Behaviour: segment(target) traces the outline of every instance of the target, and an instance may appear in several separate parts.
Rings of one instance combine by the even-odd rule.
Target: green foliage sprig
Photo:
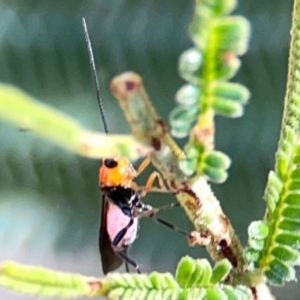
[[[38,267],[26,266],[10,262],[3,263],[0,267],[0,284],[5,287],[15,291],[45,297],[56,297],[68,299],[84,296],[92,297],[107,296],[108,299],[114,300],[121,299],[126,300],[153,299],[180,299],[184,300],[193,299],[205,299],[209,300],[226,299],[251,299],[251,290],[241,286],[234,287],[226,285],[222,283],[226,278],[231,268],[231,264],[226,260],[221,261],[212,269],[207,260],[195,260],[189,257],[184,257],[178,264],[175,278],[169,273],[160,274],[154,271],[148,275],[144,274],[110,274],[103,278],[93,278],[80,275],[57,272]]]
[[[176,95],[177,107],[170,113],[171,134],[179,139],[190,135],[190,139],[185,148],[186,159],[181,161],[180,166],[186,175],[192,176],[196,171],[198,175],[204,174],[210,181],[221,183],[227,179],[227,170],[231,164],[228,156],[218,151],[214,151],[214,134],[215,130],[214,119],[215,114],[233,118],[243,115],[244,106],[248,101],[250,94],[247,88],[240,84],[228,82],[236,73],[241,65],[238,57],[247,51],[250,28],[248,21],[242,16],[227,16],[236,6],[236,0],[197,0],[195,6],[195,14],[190,27],[190,34],[195,46],[182,54],[179,63],[179,72],[182,78],[188,82],[179,89]],[[196,126],[192,127],[196,121]]]
[[[274,284],[281,284],[287,281],[296,279],[294,267],[300,265],[300,193],[300,145],[299,141],[300,125],[300,99],[299,80],[300,64],[299,60],[300,54],[300,0],[295,0],[293,12],[292,35],[289,57],[289,67],[287,89],[285,99],[285,106],[279,143],[276,155],[275,171],[271,171],[269,175],[264,197],[267,204],[267,209],[263,221],[255,222],[250,225],[249,230],[249,247],[248,252],[249,260],[253,262],[254,269],[258,269],[265,274],[270,282]]]
[[[241,17],[227,17],[237,3],[233,0],[196,0],[195,15],[189,31],[196,46],[181,55],[179,69],[183,78],[189,82],[178,91],[176,98],[179,105],[171,114],[172,133],[178,137],[184,137],[191,129],[190,140],[183,153],[168,133],[166,126],[156,113],[150,102],[140,80],[125,79],[126,90],[112,87],[132,127],[134,136],[141,142],[155,149],[151,155],[152,162],[164,177],[168,185],[176,190],[176,197],[187,213],[199,235],[195,242],[206,247],[212,258],[217,262],[213,270],[206,260],[193,260],[187,257],[182,259],[178,266],[175,279],[170,273],[162,274],[154,272],[149,275],[112,274],[102,279],[53,272],[39,268],[21,266],[14,263],[5,263],[0,266],[0,281],[1,285],[16,291],[44,296],[69,297],[91,296],[96,297],[104,295],[112,299],[166,299],[248,299],[252,298],[250,288],[256,292],[256,287],[267,277],[270,282],[278,284],[295,278],[294,266],[300,264],[299,250],[300,246],[300,192],[300,148],[299,139],[300,123],[299,66],[300,48],[300,19],[299,14],[300,0],[295,0],[289,67],[289,74],[282,129],[276,157],[275,171],[270,172],[265,194],[267,209],[264,220],[253,222],[249,228],[249,247],[248,252],[249,264],[245,259],[244,250],[229,221],[223,212],[218,201],[204,178],[200,176],[196,181],[188,180],[185,175],[192,175],[195,171],[216,182],[223,182],[226,178],[230,160],[225,154],[214,150],[214,116],[218,114],[230,117],[240,116],[249,97],[248,89],[239,84],[226,82],[237,72],[240,65],[238,56],[244,54],[247,48],[249,29],[248,21]],[[0,88],[0,117],[20,127],[32,130],[78,153],[91,157],[106,157],[108,152],[93,140],[98,137],[85,130],[76,122],[34,101],[28,96],[16,89],[3,85]],[[133,159],[140,155],[139,144],[130,138],[122,143],[111,144],[111,137],[100,136],[100,140],[107,146],[111,155],[111,148],[117,149],[116,154],[125,155]],[[191,130],[194,121],[198,122]],[[134,145],[133,150],[126,146]]]
[[[93,158],[102,158],[114,155],[122,155],[134,160],[150,152],[151,149],[139,143],[130,135],[108,135],[87,130],[77,121],[50,107],[39,102],[31,96],[18,88],[11,85],[4,84],[0,84],[0,118],[18,127],[23,130],[33,131],[46,138],[78,154]]]

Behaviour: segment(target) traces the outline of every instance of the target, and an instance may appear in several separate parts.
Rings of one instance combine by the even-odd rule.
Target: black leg
[[[133,260],[127,256],[127,254],[122,251],[116,251],[116,255],[117,254],[124,260],[126,265],[127,265],[127,267],[128,267],[127,263],[128,264],[135,268],[137,272],[138,273],[140,274],[141,272],[137,263]],[[129,269],[127,270],[127,269],[126,267],[126,271],[130,271],[129,270]]]
[[[135,261],[128,257],[126,250],[120,250],[116,247],[119,243],[124,237],[128,229],[128,228],[132,226],[134,222],[134,218],[131,218],[127,226],[121,230],[119,232],[114,239],[112,243],[115,253],[122,258],[125,262],[126,273],[127,272],[129,272],[129,266],[127,265],[130,265],[135,268],[138,273],[141,273],[138,265]]]
[[[155,215],[160,211],[166,210],[169,209],[176,207],[180,207],[180,204],[177,202],[169,204],[156,208],[154,208],[148,205],[143,204],[142,208],[135,211],[133,209],[133,216],[135,217],[142,218],[147,217],[151,217]]]
[[[173,202],[175,203],[168,204],[154,209],[157,209],[157,211],[161,211],[169,209],[176,207],[180,207],[180,204],[177,202]]]
[[[121,240],[122,240],[126,233],[129,227],[133,225],[134,220],[135,219],[131,218],[128,224],[125,228],[121,229],[115,237],[112,243],[113,246],[117,246]]]
[[[188,236],[186,237],[190,238],[190,232],[188,232],[184,230],[183,230],[176,226],[168,222],[156,217],[153,215],[151,216],[150,217],[150,218],[161,224],[162,224],[167,227],[179,233],[185,235],[183,236]]]
[[[155,217],[155,216],[158,212],[176,207],[180,207],[180,204],[177,202],[169,204],[156,208],[151,208],[140,213],[137,213],[137,217],[141,218],[145,217],[149,217],[159,223],[173,230],[190,238],[191,236],[190,232],[185,231],[174,225],[162,219]]]
[[[128,265],[127,261],[125,261],[125,269],[128,274],[129,272],[129,263]]]

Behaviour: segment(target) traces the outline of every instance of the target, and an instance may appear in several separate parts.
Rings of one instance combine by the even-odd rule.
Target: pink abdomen
[[[112,243],[118,233],[129,224],[130,220],[130,217],[126,216],[119,207],[109,202],[109,206],[107,212],[107,230],[109,237]],[[128,228],[126,233],[122,240],[118,243],[117,247],[122,248],[123,246],[127,246],[133,243],[137,236],[138,224],[138,219],[134,217],[134,221],[132,225]]]

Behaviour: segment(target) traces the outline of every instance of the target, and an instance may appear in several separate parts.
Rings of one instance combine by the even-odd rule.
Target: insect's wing
[[[111,241],[108,234],[107,229],[107,213],[108,209],[109,201],[105,193],[102,197],[102,208],[100,225],[99,240],[99,246],[101,257],[103,273],[105,274],[118,268],[122,265],[123,259],[118,256],[112,248]]]

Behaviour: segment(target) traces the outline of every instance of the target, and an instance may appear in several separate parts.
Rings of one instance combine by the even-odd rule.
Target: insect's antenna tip
[[[105,117],[105,113],[100,93],[100,88],[97,74],[94,59],[91,43],[87,27],[85,18],[83,16],[82,20],[82,24],[85,38],[88,52],[89,56],[90,66],[91,64],[92,74],[93,78],[96,89],[96,95],[99,108],[104,128],[105,133],[108,133],[108,129],[107,124]]]

